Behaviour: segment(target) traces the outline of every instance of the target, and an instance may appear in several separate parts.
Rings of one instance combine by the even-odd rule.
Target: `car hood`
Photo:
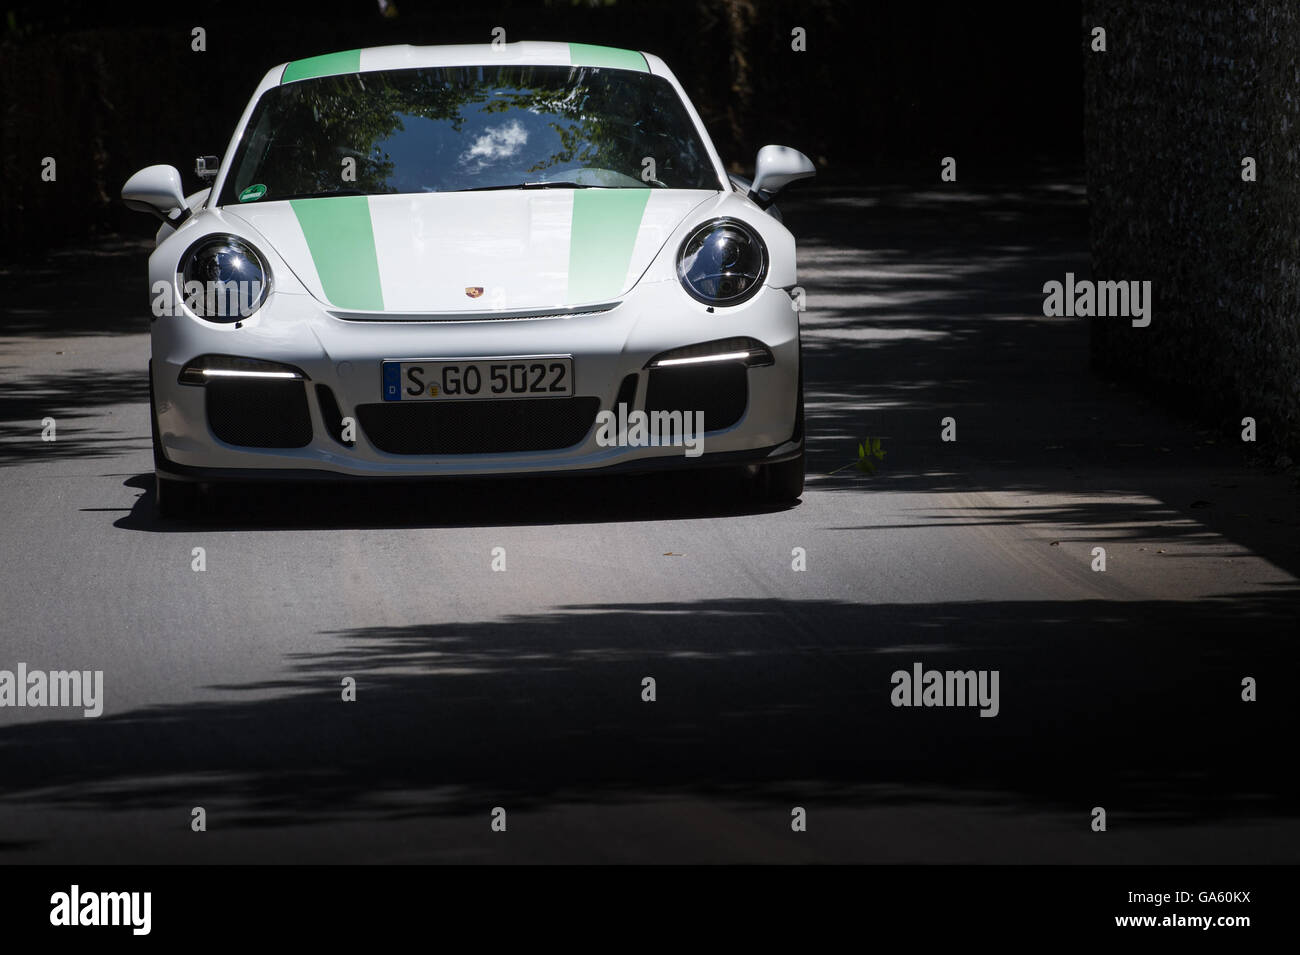
[[[669,237],[691,211],[718,194],[714,191],[649,189],[548,189],[425,194],[327,197],[224,207],[222,213],[243,220],[273,247],[312,295],[329,307],[343,311],[421,314],[507,312],[575,307],[616,302],[635,285]]]

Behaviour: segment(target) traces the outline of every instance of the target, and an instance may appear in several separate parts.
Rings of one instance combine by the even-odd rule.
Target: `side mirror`
[[[762,205],[770,204],[772,197],[792,182],[812,177],[816,174],[814,165],[805,155],[795,149],[778,145],[766,145],[759,150],[756,160],[754,177],[748,197]]]
[[[130,177],[123,187],[121,195],[126,206],[133,210],[151,213],[167,223],[175,225],[187,217],[188,209],[186,204],[180,175],[175,167],[168,165],[153,165],[139,171]],[[171,214],[178,210],[182,211],[180,216],[172,219]]]

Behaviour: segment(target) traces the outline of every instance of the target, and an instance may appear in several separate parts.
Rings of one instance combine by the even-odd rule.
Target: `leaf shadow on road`
[[[1043,284],[1072,272],[1082,279],[1089,275],[1087,206],[1081,189],[1066,180],[1008,187],[913,190],[869,186],[831,196],[812,192],[785,206],[786,223],[799,237],[808,310],[802,318],[807,390],[809,488],[863,495],[863,530],[881,525],[871,499],[879,492],[1015,492],[1027,506],[1012,519],[1010,509],[987,515],[989,523],[1065,521],[1080,532],[1120,521],[1134,537],[1146,534],[1209,542],[1216,534],[1300,576],[1300,489],[1294,476],[1263,466],[1235,431],[1180,418],[1135,391],[1092,375],[1087,320],[1042,317]],[[880,437],[888,457],[870,479],[846,468],[864,437]],[[1071,504],[1040,504],[1039,495],[1074,498]],[[942,440],[946,419],[952,419],[956,441]],[[938,513],[920,524],[943,525]]]
[[[150,447],[150,434],[135,434],[133,426],[113,417],[118,406],[147,402],[149,384],[146,372],[118,372],[99,369],[80,369],[0,380],[0,469],[51,460],[66,461],[120,456],[127,452]],[[55,441],[42,440],[43,419],[55,419]]]
[[[976,826],[983,813],[1052,814],[1077,829],[1077,859],[1131,852],[1132,841],[1101,850],[1089,827],[1091,807],[1103,805],[1120,832],[1180,829],[1179,858],[1247,862],[1267,829],[1245,827],[1296,819],[1300,792],[1276,732],[1295,712],[1275,677],[1291,667],[1294,590],[1182,602],[1037,601],[867,605],[823,600],[726,599],[642,604],[596,603],[471,622],[305,633],[281,673],[263,681],[217,687],[224,700],[151,706],[94,720],[68,719],[0,727],[0,804],[39,811],[90,810],[106,832],[124,815],[150,809],[176,814],[179,824],[146,830],[150,855],[183,857],[194,848],[184,821],[191,805],[210,806],[209,835],[282,826],[310,827],[327,843],[334,825],[458,819],[477,828],[494,804],[522,813],[563,804],[615,805],[690,796],[788,820],[789,805],[847,809],[960,807]],[[973,708],[893,707],[891,674],[916,662],[932,669],[998,669],[1000,713],[985,719]],[[1236,825],[1259,836],[1204,842],[1201,829]],[[338,858],[366,857],[365,840],[339,833]],[[930,862],[945,859],[944,846],[919,837],[912,850]],[[1242,702],[1241,679],[1260,679],[1259,703]],[[41,858],[40,846],[4,848],[13,861]],[[1022,860],[1031,847],[1008,845],[993,854],[1006,861]],[[356,679],[357,703],[340,702],[340,680]],[[657,702],[640,699],[645,676],[657,680]],[[1296,859],[1300,846],[1273,844],[1270,852]],[[93,827],[80,836],[88,853],[97,841]],[[104,676],[110,702],[116,676]]]

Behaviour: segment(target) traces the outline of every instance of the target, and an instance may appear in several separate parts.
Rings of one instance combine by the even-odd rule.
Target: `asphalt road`
[[[113,239],[0,271],[0,668],[103,669],[105,704],[98,720],[55,709],[0,708],[0,862],[427,861],[1300,862],[1294,758],[1295,619],[1300,591],[1295,475],[1247,463],[1243,448],[1089,376],[1085,324],[1041,317],[1042,282],[1087,270],[1087,210],[1080,186],[1046,183],[1008,188],[809,190],[783,207],[801,243],[810,460],[808,490],[793,508],[755,509],[724,483],[666,476],[372,488],[242,489],[221,496],[206,521],[164,525],[153,516],[146,381],[146,242]],[[923,667],[999,671],[999,712],[891,706],[891,673]],[[880,437],[887,455],[874,477],[843,469],[862,437]],[[1258,701],[1241,701],[1242,678],[1258,680]],[[192,807],[206,809],[207,832],[191,831]],[[791,831],[794,806],[807,809],[807,832]],[[945,416],[956,418],[957,441],[939,440]],[[42,418],[56,419],[57,441],[41,441]],[[491,831],[492,808],[506,809],[507,831]],[[343,678],[356,679],[357,702],[341,701]],[[1093,807],[1106,808],[1107,831],[1092,831]],[[494,547],[506,548],[506,572],[490,569]],[[807,571],[792,571],[792,548],[805,548]],[[656,702],[642,701],[642,678],[656,679]],[[1095,546],[1106,547],[1106,571],[1091,570]],[[192,570],[194,547],[205,548],[206,571]]]

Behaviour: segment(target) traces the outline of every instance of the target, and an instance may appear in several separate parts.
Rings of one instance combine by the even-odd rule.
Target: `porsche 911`
[[[206,487],[230,481],[387,479],[630,472],[667,468],[727,468],[774,503],[798,499],[804,483],[803,406],[795,243],[772,202],[781,188],[815,173],[809,159],[792,148],[768,145],[758,152],[752,181],[728,174],[698,115],[666,63],[651,54],[582,44],[520,42],[499,46],[396,46],[334,53],[275,66],[255,89],[223,157],[200,157],[195,168],[206,187],[186,195],[174,166],[147,166],[124,184],[123,201],[162,220],[149,265],[151,320],[150,396],[158,508],[167,517],[193,513]]]

